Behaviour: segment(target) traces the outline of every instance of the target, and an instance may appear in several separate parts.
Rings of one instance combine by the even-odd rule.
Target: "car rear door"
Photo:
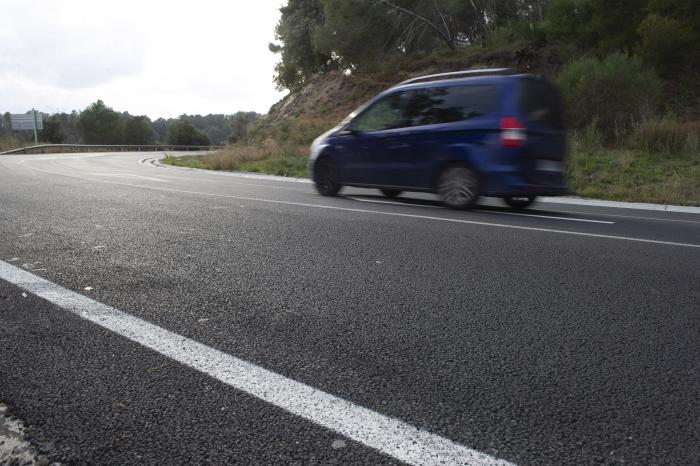
[[[524,175],[530,184],[539,185],[561,185],[564,176],[567,151],[566,132],[561,99],[559,92],[555,86],[542,79],[529,77],[523,79],[520,84],[519,100],[519,109],[524,118],[526,130],[526,141],[522,151]]]

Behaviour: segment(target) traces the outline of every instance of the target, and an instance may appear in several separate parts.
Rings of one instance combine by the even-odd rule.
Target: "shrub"
[[[688,53],[693,50],[696,38],[691,28],[681,24],[678,20],[654,14],[650,14],[640,25],[638,31],[641,38],[639,53],[644,62],[654,67],[659,74],[666,77],[675,75],[687,67],[689,62]]]
[[[559,74],[557,80],[561,88],[570,122],[575,128],[582,128],[590,124],[596,116],[599,128],[607,142],[620,133],[626,133],[633,124],[652,114],[656,107],[661,89],[661,81],[653,71],[644,68],[639,60],[620,53],[614,53],[601,60],[591,57],[584,57],[565,65]]]
[[[549,42],[555,42],[559,41],[570,44],[574,44],[579,47],[583,48],[592,47],[595,43],[595,39],[591,31],[590,23],[593,10],[590,1],[584,0],[551,0],[547,6],[545,17],[544,26],[546,37]]]
[[[79,113],[77,121],[77,127],[83,143],[88,144],[122,144],[124,136],[124,122],[120,113],[107,106],[102,100],[98,100]]]
[[[700,122],[681,122],[672,117],[668,116],[662,119],[648,120],[644,121],[636,126],[632,135],[632,144],[637,148],[651,152],[674,153],[693,153],[700,154]]]
[[[40,140],[53,144],[60,144],[65,142],[66,138],[66,134],[59,118],[55,115],[44,119],[43,124],[43,128],[39,135]]]
[[[184,119],[180,119],[171,123],[167,130],[166,143],[174,145],[210,145],[209,137],[203,132],[197,129],[188,121]]]
[[[542,47],[546,42],[546,34],[540,23],[534,23],[523,19],[497,28],[485,36],[484,45],[488,48],[497,49],[501,48],[514,49],[525,47]]]

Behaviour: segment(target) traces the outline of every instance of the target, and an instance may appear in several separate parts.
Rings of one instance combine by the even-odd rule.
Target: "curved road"
[[[338,198],[321,198],[308,183],[161,167],[151,163],[158,153],[0,156],[0,401],[29,428],[29,440],[51,460],[71,464],[346,464],[350,463],[481,464],[696,464],[700,455],[700,215],[543,203],[521,214],[490,203],[468,213],[445,210],[429,195],[406,195],[392,202],[370,190],[348,189]]]

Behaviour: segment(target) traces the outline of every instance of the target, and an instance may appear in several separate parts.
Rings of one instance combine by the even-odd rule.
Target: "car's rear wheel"
[[[395,189],[380,189],[383,195],[389,198],[394,198],[401,194],[402,192],[401,190]]]
[[[464,165],[453,165],[446,168],[440,176],[437,185],[437,192],[446,206],[455,209],[464,209],[472,207],[479,198],[479,181],[475,172],[471,169]]]
[[[335,163],[331,160],[325,157],[317,162],[314,168],[314,180],[316,189],[321,195],[328,196],[336,196],[342,186],[338,181],[337,170]]]
[[[521,209],[529,207],[536,200],[536,196],[507,196],[503,198],[505,203],[512,208],[517,209]]]

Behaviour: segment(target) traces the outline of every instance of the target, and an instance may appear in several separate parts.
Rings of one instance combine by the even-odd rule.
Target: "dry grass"
[[[30,145],[32,145],[13,136],[2,136],[0,139],[0,152],[6,151]]]
[[[310,143],[318,136],[338,123],[343,118],[337,115],[325,117],[289,117],[276,124],[264,124],[251,130],[247,143],[235,144],[223,150],[197,156],[165,157],[164,162],[173,165],[216,170],[261,172],[285,176],[305,177]]]
[[[672,117],[666,117],[661,119],[645,121],[639,124],[635,129],[632,135],[632,145],[639,149],[651,152],[668,153],[676,154],[679,153],[691,153],[700,154],[700,121],[690,122],[681,122]]]

